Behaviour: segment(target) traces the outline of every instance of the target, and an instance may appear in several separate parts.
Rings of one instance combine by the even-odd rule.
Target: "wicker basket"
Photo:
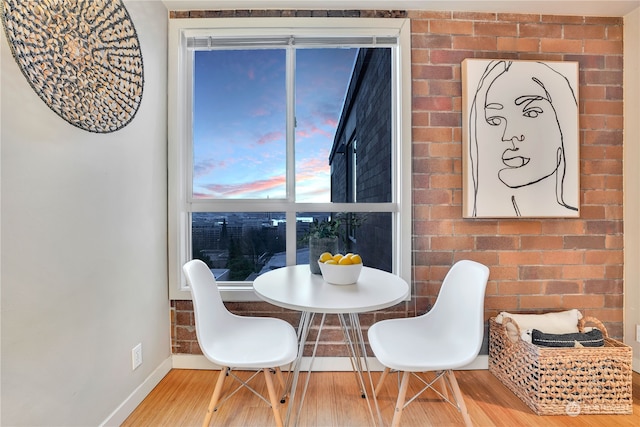
[[[603,333],[605,343],[604,347],[578,348],[551,348],[539,347],[520,339],[520,330],[511,318],[505,318],[502,324],[498,324],[493,317],[490,321],[489,370],[538,415],[618,414],[632,414],[632,348],[609,337],[605,327],[596,318],[586,317],[579,322],[579,330],[583,331],[584,325],[589,322],[595,324]],[[507,323],[514,323],[518,338],[515,342],[508,336],[506,327]]]

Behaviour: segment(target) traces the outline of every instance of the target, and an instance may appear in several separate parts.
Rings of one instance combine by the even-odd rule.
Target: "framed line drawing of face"
[[[477,59],[466,59],[462,62],[463,140],[463,214],[465,218],[556,217],[579,218],[580,185],[579,181],[578,62],[556,62]]]

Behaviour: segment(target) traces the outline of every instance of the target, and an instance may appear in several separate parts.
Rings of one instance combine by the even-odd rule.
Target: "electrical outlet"
[[[640,325],[636,325],[636,341],[639,342],[640,342]]]
[[[139,367],[142,363],[142,345],[143,344],[139,343],[132,350],[132,370],[134,370]]]

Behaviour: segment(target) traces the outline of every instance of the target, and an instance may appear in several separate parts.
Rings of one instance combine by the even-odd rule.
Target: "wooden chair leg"
[[[286,386],[285,383],[283,375],[281,369],[278,367],[275,368],[276,376],[281,387],[284,390]]]
[[[379,393],[386,378],[390,371],[390,368],[386,367],[385,367],[384,371],[383,371],[376,387],[374,391],[374,396],[378,396]]]
[[[215,407],[219,399],[222,389],[223,384],[229,368],[227,367],[222,367],[218,376],[216,384],[211,398],[205,418],[203,422],[202,427],[208,427],[210,423]]]
[[[263,370],[267,387],[270,400],[277,427],[283,427],[283,423],[280,415],[279,408],[279,402],[271,376],[270,370],[267,368],[263,369]]]
[[[454,374],[453,370],[448,370],[446,374],[450,383],[452,388],[466,427],[472,427],[473,424],[469,415],[467,409],[464,399]]]
[[[446,378],[445,378],[447,374],[445,372],[445,374],[441,376],[439,380],[440,390],[445,399],[449,399],[448,393],[448,389],[446,383]]]
[[[392,421],[392,427],[399,427],[402,413],[405,402],[405,400],[411,374],[410,372],[405,371],[403,373],[398,396]]]

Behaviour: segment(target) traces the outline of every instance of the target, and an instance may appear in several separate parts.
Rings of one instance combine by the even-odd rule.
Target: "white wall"
[[[640,76],[638,72],[640,68],[640,7],[625,17],[624,50],[624,92],[625,139],[624,144],[624,233],[625,240],[624,281],[625,285],[624,294],[624,342],[633,347],[633,367],[635,371],[640,372],[640,344],[636,339],[636,326],[640,324],[640,171],[640,105]]]
[[[79,426],[100,425],[170,358],[170,312],[167,292],[166,173],[166,67],[167,11],[160,2],[125,2],[138,31],[144,61],[145,83],[142,102],[135,119],[126,127],[111,134],[94,134],[73,127],[50,110],[32,90],[13,59],[2,30],[1,49],[1,191],[1,351],[1,426]],[[143,348],[143,366],[132,372],[131,349],[141,341]]]

